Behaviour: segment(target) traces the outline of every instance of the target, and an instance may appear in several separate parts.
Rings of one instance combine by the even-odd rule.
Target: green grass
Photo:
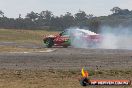
[[[50,32],[42,30],[24,30],[10,29],[0,29],[0,41],[4,42],[2,41],[7,42],[16,42],[21,43],[25,42],[34,43],[40,44],[42,42],[43,36],[43,35],[56,34],[59,32]]]

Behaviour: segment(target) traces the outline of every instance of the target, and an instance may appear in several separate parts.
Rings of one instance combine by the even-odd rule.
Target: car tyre
[[[47,48],[52,48],[52,47],[54,44],[53,40],[50,38],[48,38],[45,42]]]

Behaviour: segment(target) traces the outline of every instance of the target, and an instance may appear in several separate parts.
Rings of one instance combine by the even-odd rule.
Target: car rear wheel
[[[52,39],[50,38],[48,38],[45,42],[45,44],[47,48],[51,48],[52,47],[54,43]]]

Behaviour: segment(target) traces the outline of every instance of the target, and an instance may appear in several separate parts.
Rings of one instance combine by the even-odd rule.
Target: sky
[[[88,14],[93,14],[95,16],[106,16],[110,14],[111,14],[110,8],[111,9],[116,6],[117,6],[123,9],[127,9],[132,10],[132,0],[0,0],[0,10],[2,10],[5,14],[5,16],[12,18],[17,18],[21,13],[22,17],[25,17],[26,14],[31,12],[32,11],[37,12],[35,13],[40,13],[42,11],[48,10],[53,12],[54,15],[59,16],[62,14],[63,15],[67,12],[69,12],[73,14],[77,13],[80,10],[84,11]]]

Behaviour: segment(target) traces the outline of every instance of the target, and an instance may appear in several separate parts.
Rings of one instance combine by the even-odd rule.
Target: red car
[[[83,42],[87,43],[85,44],[89,46],[88,47],[90,46],[91,48],[91,46],[96,44],[100,42],[101,40],[101,39],[100,35],[95,33],[88,30],[80,29],[76,29],[72,30],[73,29],[69,30],[66,30],[57,35],[53,35],[45,36],[43,39],[43,41],[47,48],[51,48],[53,46],[62,46],[66,48],[67,47],[71,45],[72,46],[74,46],[74,42],[76,44],[80,43],[82,44]]]

